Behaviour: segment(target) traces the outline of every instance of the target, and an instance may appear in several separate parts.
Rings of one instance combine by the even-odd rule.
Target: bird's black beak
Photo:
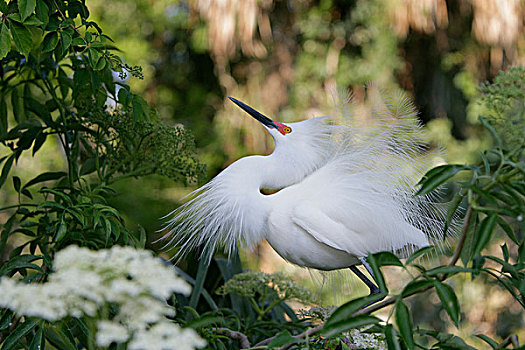
[[[228,97],[228,98],[246,112],[251,116],[260,122],[265,126],[273,128],[278,129],[278,127],[274,122],[274,121],[244,103],[232,97]]]

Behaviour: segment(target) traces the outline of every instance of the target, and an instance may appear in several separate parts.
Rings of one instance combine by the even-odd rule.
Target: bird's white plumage
[[[410,102],[403,94],[396,93],[382,97],[373,110],[374,121],[356,122],[346,102],[332,115],[288,124],[292,129],[291,133],[283,135],[273,128],[266,128],[275,140],[275,150],[270,156],[249,156],[236,161],[204,186],[190,194],[188,201],[172,213],[173,217],[169,222],[168,245],[178,245],[177,258],[198,246],[204,246],[204,254],[208,259],[218,246],[223,246],[228,254],[241,242],[250,247],[265,239],[284,258],[297,265],[326,270],[340,269],[359,263],[358,257],[385,250],[402,253],[416,247],[421,247],[441,238],[444,214],[426,197],[415,197],[415,185],[425,170],[424,164],[418,160],[423,149],[420,142],[420,130],[415,111]],[[282,189],[271,195],[264,195],[259,190],[263,188]]]

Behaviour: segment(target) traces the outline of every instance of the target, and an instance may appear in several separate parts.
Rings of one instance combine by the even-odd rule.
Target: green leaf
[[[118,91],[118,100],[121,105],[125,108],[127,108],[130,102],[130,94],[127,88],[121,87]]]
[[[196,280],[191,296],[189,306],[193,308],[196,308],[199,299],[201,294],[204,287],[204,283],[207,273],[209,266],[206,259],[201,258],[199,262],[198,268],[197,275],[195,279]]]
[[[33,185],[39,183],[52,180],[56,180],[66,176],[66,172],[46,172],[37,176],[28,182],[23,186],[24,189]]]
[[[401,294],[401,296],[405,297],[411,295],[417,291],[418,291],[431,285],[432,285],[432,281],[430,280],[412,280],[405,286]]]
[[[17,270],[23,268],[28,268],[26,267],[32,268],[37,265],[31,264],[30,263],[36,260],[42,259],[42,257],[35,255],[25,254],[23,255],[19,255],[9,259],[6,263],[4,263],[0,269],[0,276],[8,275]]]
[[[20,192],[21,182],[20,178],[17,176],[13,176],[12,181],[13,179],[13,187],[18,194]]]
[[[445,236],[447,232],[450,225],[452,221],[456,216],[459,207],[465,196],[460,193],[457,193],[449,204],[447,211],[445,224],[443,230]]]
[[[18,0],[18,6],[22,21],[23,21],[32,14],[35,9],[36,5],[36,0]]]
[[[405,264],[406,265],[408,265],[412,262],[425,254],[426,254],[434,250],[434,247],[432,246],[428,246],[421,248],[416,251],[413,253],[406,259]]]
[[[42,22],[44,27],[46,27],[49,21],[49,8],[45,2],[44,0],[37,0],[36,5],[36,15],[38,19]]]
[[[62,217],[56,234],[55,242],[59,242],[65,237],[67,229],[67,226],[64,221]]]
[[[334,311],[328,319],[325,324],[329,326],[332,324],[336,323],[352,318],[353,314],[357,311],[363,308],[369,304],[378,301],[386,295],[383,293],[378,294],[370,295],[352,300],[342,305]]]
[[[424,273],[428,276],[435,276],[441,274],[446,274],[450,275],[452,274],[463,273],[472,272],[472,269],[459,266],[450,266],[447,265],[443,266],[439,266],[435,268],[429,270]]]
[[[143,102],[143,98],[137,95],[133,95],[132,100],[132,107],[133,121],[134,123],[143,119],[142,117],[144,113]]]
[[[376,324],[381,321],[376,317],[368,315],[360,315],[355,317],[349,318],[338,322],[334,322],[330,324],[325,324],[321,330],[321,334],[326,337],[330,337],[345,331],[355,328],[371,324]]]
[[[0,0],[0,11],[4,14],[6,14],[8,10],[8,8],[7,4],[5,0]]]
[[[215,326],[220,325],[225,323],[225,321],[223,317],[217,316],[206,316],[202,317],[196,318],[195,319],[184,324],[184,328],[191,328],[195,329],[204,328],[208,328],[211,326]]]
[[[434,279],[434,286],[444,308],[456,326],[459,327],[459,317],[460,311],[458,301],[456,296],[452,288],[448,285],[440,282]]]
[[[2,169],[2,171],[0,175],[0,188],[2,187],[6,180],[13,163],[14,160],[16,156],[16,153],[13,153],[12,155],[8,157]]]
[[[35,140],[32,152],[33,157],[34,156],[36,152],[40,149],[45,142],[47,138],[47,134],[44,132],[40,132],[37,136]]]
[[[398,341],[397,337],[397,333],[396,331],[391,324],[387,324],[385,327],[384,332],[387,344],[388,349],[391,350],[401,350],[401,347]]]
[[[43,332],[42,328],[38,328],[29,346],[29,350],[41,350],[43,349],[45,345],[44,346]]]
[[[44,334],[47,340],[57,348],[63,350],[77,350],[76,346],[71,341],[63,331],[56,326],[48,326],[44,328]]]
[[[410,312],[408,308],[405,304],[401,298],[395,303],[395,308],[396,322],[403,341],[406,347],[410,350],[414,350],[413,330],[413,326]]]
[[[3,21],[0,27],[0,59],[2,59],[6,57],[8,53],[11,49],[11,38],[9,32],[9,30],[6,25]]]
[[[477,334],[473,336],[475,336],[481,339],[491,346],[492,349],[497,349],[499,345],[498,344],[498,343],[491,338],[483,334]]]
[[[60,36],[62,45],[62,54],[63,54],[67,51],[71,44],[72,40],[72,33],[64,30],[60,32]]]
[[[1,97],[0,95],[0,138],[4,138],[8,131],[7,106],[3,94]]]
[[[374,256],[379,267],[384,266],[403,266],[403,264],[396,255],[395,255],[391,252],[386,251],[384,252],[375,253]]]
[[[50,32],[46,34],[42,43],[42,52],[50,52],[54,50],[56,48],[59,41],[59,36],[57,32]]]
[[[13,349],[18,348],[20,340],[32,331],[39,323],[30,319],[24,322],[19,324],[12,333],[7,336],[4,341],[1,350],[9,350]]]
[[[415,195],[424,195],[429,193],[433,191],[442,185],[459,172],[463,170],[472,170],[472,166],[460,165],[443,165],[434,168],[427,172],[418,184],[422,185]]]
[[[11,101],[13,110],[13,114],[15,119],[18,123],[22,122],[25,118],[24,117],[24,108],[22,98],[21,100],[18,90],[16,88],[12,90],[11,97]]]
[[[10,21],[10,32],[16,47],[20,53],[27,57],[33,45],[31,33],[25,26],[14,21]]]
[[[481,223],[479,227],[478,231],[476,235],[477,240],[474,246],[473,254],[474,256],[480,254],[481,251],[486,245],[489,242],[493,232],[497,216],[496,214],[491,214],[485,218]]]
[[[268,348],[271,349],[276,347],[280,347],[285,345],[292,344],[300,342],[303,340],[294,338],[293,337],[288,330],[285,330],[277,335],[268,345]]]
[[[375,281],[381,291],[387,293],[388,291],[384,278],[384,277],[379,267],[375,257],[374,254],[372,254],[368,256],[367,260],[373,272]]]

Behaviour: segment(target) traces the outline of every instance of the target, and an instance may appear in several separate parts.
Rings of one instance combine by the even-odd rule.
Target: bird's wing
[[[333,248],[344,251],[357,257],[364,257],[371,253],[387,250],[396,251],[402,249],[408,245],[424,246],[429,244],[423,232],[407,223],[399,220],[391,223],[397,227],[396,236],[384,226],[385,222],[379,223],[382,219],[371,216],[367,209],[354,207],[355,212],[350,214],[351,219],[342,221],[338,220],[335,214],[312,203],[307,202],[296,207],[291,214],[293,222],[316,240]]]
[[[344,244],[342,244],[346,239],[345,235],[348,231],[344,225],[333,220],[322,211],[308,204],[302,204],[293,209],[292,219],[294,223],[313,237],[318,241],[335,249],[344,250]]]

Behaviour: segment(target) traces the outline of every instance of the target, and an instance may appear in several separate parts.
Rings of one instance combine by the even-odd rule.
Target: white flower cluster
[[[54,262],[54,273],[50,274],[48,283],[42,284],[25,284],[9,278],[0,279],[0,306],[8,308],[21,315],[37,317],[50,321],[57,321],[67,316],[80,317],[84,315],[98,318],[96,341],[99,346],[109,346],[112,342],[119,343],[128,342],[128,349],[191,349],[203,347],[206,343],[191,329],[182,329],[165,317],[174,315],[174,309],[167,305],[166,300],[174,293],[189,295],[191,291],[190,285],[176,274],[174,269],[153,256],[149,251],[117,246],[106,250],[93,251],[71,245],[57,253]],[[105,307],[107,303],[118,304],[118,313],[110,320]]]
[[[349,331],[350,336],[352,340],[351,344],[357,349],[368,349],[385,350],[387,349],[387,345],[383,335],[378,333],[365,333],[365,330],[370,327],[365,327],[360,329],[353,329]]]

